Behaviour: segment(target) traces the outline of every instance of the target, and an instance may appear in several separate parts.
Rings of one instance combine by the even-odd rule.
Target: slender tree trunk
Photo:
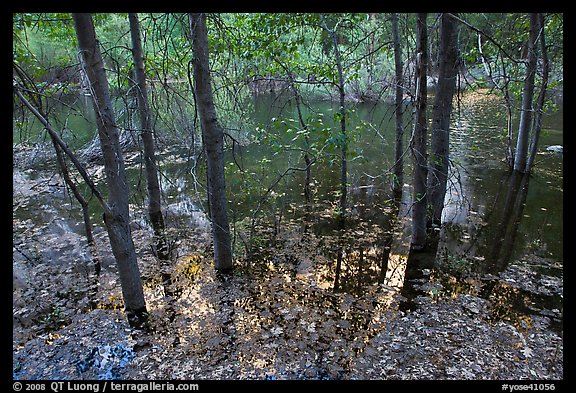
[[[528,46],[528,60],[526,66],[526,74],[524,82],[524,86],[521,111],[519,128],[516,147],[514,166],[514,170],[523,173],[526,169],[528,146],[528,142],[530,131],[533,110],[532,106],[534,89],[534,84],[536,69],[536,44],[538,29],[538,13],[530,13],[530,28]]]
[[[336,35],[333,34],[334,49],[336,57],[339,81],[338,85],[339,95],[340,130],[341,134],[340,142],[341,144],[341,168],[340,191],[340,214],[342,225],[344,224],[347,206],[347,144],[346,119],[344,80],[343,73],[339,50],[337,44]]]
[[[322,19],[323,27],[326,31],[331,36],[337,69],[338,75],[338,81],[337,85],[339,93],[339,109],[340,131],[340,139],[341,147],[340,151],[341,159],[340,199],[340,211],[339,216],[340,226],[344,228],[346,214],[347,202],[347,144],[346,121],[345,95],[343,71],[337,36],[335,31],[329,29],[323,18]]]
[[[136,94],[137,98],[139,115],[141,124],[141,133],[144,151],[144,159],[147,177],[147,185],[149,202],[148,208],[153,227],[156,235],[160,237],[164,229],[164,223],[161,208],[161,197],[155,153],[155,146],[153,133],[152,118],[148,101],[147,87],[142,48],[138,16],[134,13],[129,13],[130,28],[132,41],[132,49],[135,68],[136,83]]]
[[[438,83],[435,98],[432,116],[431,152],[428,176],[428,183],[429,203],[431,207],[430,222],[434,225],[440,225],[447,183],[449,162],[449,134],[453,95],[455,91],[458,66],[457,33],[455,20],[448,14],[444,13],[441,17],[439,58],[440,58]]]
[[[510,81],[506,73],[506,66],[504,61],[504,57],[501,53],[502,73],[503,79],[504,81],[502,89],[504,96],[505,103],[507,112],[507,138],[506,157],[506,161],[509,167],[513,169],[514,161],[513,140],[512,107],[512,103],[511,103],[508,85],[509,85]]]
[[[44,125],[47,130],[54,147],[59,168],[62,176],[69,189],[71,190],[74,196],[81,206],[86,234],[86,238],[93,260],[95,272],[97,276],[101,273],[101,265],[92,231],[92,225],[88,209],[88,203],[81,193],[80,193],[69,172],[64,155],[71,152],[63,147],[64,143],[52,128],[48,122],[46,114],[42,110],[42,103],[40,99],[35,98],[40,95],[35,90],[30,78],[20,67],[14,65],[14,71],[20,78],[27,91],[29,96],[33,103],[32,105],[21,93],[19,86],[14,86],[14,91],[24,104],[32,113]],[[74,164],[78,163],[72,156],[72,160]]]
[[[397,13],[392,13],[392,32],[394,44],[395,74],[395,119],[396,123],[395,146],[395,163],[393,169],[394,176],[393,183],[393,193],[395,200],[400,201],[402,197],[402,190],[404,181],[403,158],[403,139],[404,135],[403,116],[403,74],[402,51],[398,29],[398,18]]]
[[[94,269],[97,276],[101,271],[101,265],[92,231],[92,225],[89,213],[88,203],[79,191],[70,175],[61,149],[56,140],[53,137],[52,140],[61,174],[67,185],[81,206],[86,234],[86,239],[92,256]]]
[[[170,259],[170,251],[165,235],[165,225],[161,207],[161,194],[155,154],[154,132],[152,118],[148,100],[146,76],[140,31],[140,26],[137,13],[129,13],[129,18],[136,83],[135,87],[141,126],[141,135],[143,144],[145,168],[146,172],[148,197],[148,213],[154,233],[156,253],[160,262],[160,269],[163,282],[164,291],[167,296],[172,296],[171,286]]]
[[[126,313],[131,327],[141,327],[146,324],[146,306],[139,269],[129,224],[128,189],[125,173],[123,157],[119,142],[119,133],[116,125],[107,81],[102,58],[96,37],[94,25],[91,15],[86,13],[72,13],[79,46],[85,65],[90,85],[95,108],[97,125],[103,157],[108,188],[108,194],[110,210],[104,214],[104,219],[108,232],[111,246],[118,268]]]
[[[152,115],[149,106],[146,78],[138,15],[135,13],[129,13],[129,17],[132,45],[132,50],[135,69],[136,85],[136,94],[141,127],[141,135],[143,143],[144,156],[144,160],[146,172],[148,197],[148,212],[155,235],[156,239],[156,248],[158,256],[161,261],[165,261],[169,260],[168,249],[164,234],[165,226],[161,208],[161,194],[159,182],[158,171],[155,155],[155,149],[154,134],[152,120]]]
[[[288,69],[286,65],[277,58],[273,59],[283,68],[289,80],[290,86],[294,94],[294,98],[296,105],[297,112],[300,125],[305,132],[304,139],[304,147],[305,151],[303,156],[305,164],[305,180],[303,189],[306,203],[306,209],[309,209],[311,201],[311,190],[310,186],[311,178],[311,162],[308,150],[310,146],[308,133],[307,132],[307,126],[302,113],[302,96],[299,90],[292,72]]]
[[[426,114],[427,102],[427,80],[426,75],[428,54],[427,53],[427,23],[426,21],[427,13],[418,13],[417,19],[416,76],[415,85],[416,83],[415,121],[411,144],[411,148],[413,159],[413,195],[412,218],[412,234],[411,245],[413,250],[421,250],[425,247],[426,239],[427,193],[426,185],[427,177],[427,118]]]
[[[302,114],[301,105],[302,98],[298,89],[291,75],[291,84],[294,92],[298,116],[300,124],[302,128],[306,133],[304,136],[304,147],[305,151],[303,157],[305,164],[305,170],[304,193],[307,212],[310,208],[310,205],[312,201],[312,196],[310,184],[311,182],[311,164],[310,155],[308,154],[308,150],[310,146],[308,133],[307,132],[307,126],[305,122]]]
[[[48,121],[46,116],[41,109],[41,100],[35,100],[31,93],[30,97],[37,107],[37,109],[25,99],[16,86],[14,91],[24,104],[38,119],[45,127],[51,139],[56,152],[57,162],[63,178],[70,189],[81,206],[86,234],[86,238],[92,259],[94,269],[96,276],[96,280],[89,280],[90,287],[89,294],[89,298],[90,304],[94,305],[98,291],[98,280],[101,270],[101,263],[94,237],[92,231],[92,224],[89,213],[88,203],[78,189],[71,176],[67,167],[64,154],[69,155],[74,165],[80,165],[77,160],[52,128]],[[15,69],[22,79],[25,84],[29,79],[19,68],[15,67]],[[98,201],[103,202],[98,192],[94,192],[94,186],[89,180],[87,183],[97,197]],[[82,175],[87,175],[83,168],[77,168]]]
[[[544,18],[542,13],[538,13],[538,24],[540,44],[542,54],[543,68],[542,80],[540,90],[535,109],[532,130],[532,139],[529,151],[529,156],[526,165],[525,173],[530,173],[537,153],[540,133],[542,126],[542,118],[545,99],[549,76],[549,71],[550,67],[549,62],[545,40]]]
[[[485,74],[486,82],[490,82],[496,84],[497,84],[494,80],[491,70],[486,60],[486,58],[483,52],[482,34],[479,32],[477,32],[478,44],[478,51],[480,54],[481,60],[484,68]]]
[[[208,36],[206,22],[206,14],[190,14],[191,35],[193,43],[194,87],[200,119],[207,158],[208,194],[212,224],[214,247],[215,268],[220,271],[228,271],[232,269],[232,254],[225,186],[224,167],[224,153],[223,149],[224,139],[223,129],[218,123],[216,111],[213,100],[213,96],[209,66]]]

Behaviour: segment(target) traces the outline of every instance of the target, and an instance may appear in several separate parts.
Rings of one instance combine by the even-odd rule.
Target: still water
[[[533,254],[547,262],[545,267],[531,269],[539,275],[561,277],[563,260],[563,155],[545,151],[547,146],[563,144],[562,108],[545,115],[536,166],[529,180],[511,177],[504,161],[506,117],[505,108],[498,98],[480,93],[467,93],[455,101],[450,142],[450,175],[442,226],[436,259],[437,276],[430,276],[430,282],[442,282],[446,291],[445,273],[452,276],[477,275],[506,276],[514,262]],[[275,235],[304,217],[304,169],[303,151],[307,149],[311,155],[312,214],[308,218],[313,233],[320,238],[334,233],[334,214],[338,199],[340,172],[339,149],[339,125],[336,106],[327,101],[315,101],[300,110],[308,126],[306,133],[302,128],[295,102],[281,95],[258,96],[246,107],[244,119],[231,126],[222,120],[228,134],[226,176],[230,216],[235,238],[235,252],[241,256],[246,240],[239,235],[253,227],[263,231],[271,228]],[[351,217],[345,246],[325,246],[315,259],[325,261],[317,267],[319,283],[336,290],[353,291],[376,282],[400,286],[405,278],[394,276],[401,263],[406,263],[406,228],[410,210],[411,153],[406,149],[403,205],[395,211],[390,200],[391,171],[394,157],[394,107],[387,104],[349,104],[347,121],[349,213]],[[157,129],[177,138],[160,138],[158,158],[167,213],[176,218],[188,217],[181,225],[207,226],[203,167],[198,144],[199,135],[184,112],[178,117],[158,119]],[[89,100],[79,100],[79,113],[63,108],[56,124],[73,147],[79,148],[90,142],[96,134]],[[131,152],[126,171],[132,191],[131,206],[135,217],[143,217],[145,206],[145,187],[144,172],[137,153]],[[15,122],[14,141],[39,138],[38,129],[33,120]],[[135,111],[124,110],[119,117],[127,129],[134,128]],[[19,209],[14,218],[35,218],[32,204],[27,212]],[[406,119],[404,147],[409,147],[411,123]],[[296,274],[305,275],[316,267],[299,264]],[[561,307],[561,295],[554,293],[551,307]],[[102,216],[94,202],[91,210],[94,217]],[[404,106],[405,118],[411,117],[411,106]],[[254,241],[271,240],[263,234]],[[90,171],[99,173],[96,163]]]
[[[450,148],[450,174],[443,223],[466,227],[481,222],[483,227],[488,226],[483,235],[487,241],[494,240],[489,228],[501,220],[498,211],[503,203],[510,184],[510,175],[504,160],[505,151],[506,121],[505,107],[497,98],[478,93],[468,93],[455,102]],[[563,144],[563,115],[561,109],[545,115],[539,151],[533,173],[526,188],[526,192],[514,242],[509,245],[512,249],[511,259],[520,257],[530,245],[542,245],[541,252],[560,263],[563,259],[563,155],[545,151],[547,146]],[[384,104],[364,104],[354,105],[349,115],[348,132],[352,141],[349,146],[348,177],[351,211],[356,212],[366,204],[372,207],[381,203],[388,197],[391,182],[390,175],[394,157],[394,107]],[[255,117],[260,127],[272,127],[270,119],[284,118],[293,120],[291,124],[296,123],[297,113],[295,108],[278,97],[260,97]],[[312,176],[316,183],[316,199],[326,200],[337,191],[340,173],[339,161],[335,158],[332,165],[312,165]],[[258,144],[254,144],[245,148],[244,162],[253,161],[248,157],[271,157],[267,167],[270,172],[281,172],[290,165],[304,167],[301,156],[287,153],[277,158],[272,151]],[[316,102],[313,107],[327,118],[332,117],[336,107],[326,102]],[[404,158],[405,166],[405,183],[411,183],[411,158],[408,150]],[[302,173],[296,173],[295,182],[289,189],[299,192],[294,198],[301,198]],[[406,122],[404,147],[409,145],[411,125]],[[338,133],[338,124],[332,123],[332,133]],[[406,117],[410,117],[410,107],[406,107]]]

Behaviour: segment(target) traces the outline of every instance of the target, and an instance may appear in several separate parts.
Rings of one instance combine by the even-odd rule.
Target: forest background
[[[543,114],[554,112],[561,101],[563,76],[563,14],[276,14],[13,14],[13,82],[15,98],[13,122],[14,210],[43,211],[45,202],[29,206],[39,188],[52,199],[53,188],[63,190],[73,209],[81,210],[74,234],[64,244],[61,237],[47,243],[58,219],[48,214],[48,225],[41,226],[29,218],[14,218],[15,300],[23,299],[15,315],[21,326],[14,344],[56,333],[90,310],[124,310],[131,328],[160,330],[191,317],[182,309],[183,295],[207,268],[215,268],[214,282],[260,275],[292,265],[294,276],[315,274],[337,293],[367,284],[386,282],[392,253],[425,272],[441,264],[456,276],[505,270],[508,261],[497,258],[490,268],[470,266],[473,256],[451,252],[437,256],[439,228],[450,228],[442,218],[447,183],[453,182],[458,162],[447,155],[448,135],[452,110],[474,92],[499,99],[505,127],[497,131],[500,158],[510,170],[512,194],[523,188],[541,150],[538,144]],[[357,117],[360,106],[369,103],[392,107],[386,117],[395,120],[394,133],[384,135],[384,128]],[[379,159],[357,144],[368,133],[378,134],[391,149]],[[267,96],[281,110],[263,122],[254,121],[259,97]],[[391,252],[396,233],[407,225],[412,228],[404,252]],[[350,175],[348,168],[363,161],[382,170],[363,178]],[[42,287],[46,274],[60,276],[65,289],[48,294]],[[205,347],[231,345],[219,326]],[[61,185],[36,176],[43,171],[62,174]],[[185,163],[186,177],[172,176],[170,166]],[[342,376],[343,370],[317,371],[317,375]],[[31,270],[44,278],[36,286],[30,284]],[[329,249],[329,254],[309,258],[312,249]],[[267,330],[277,337],[285,328],[273,325]],[[141,339],[136,346],[153,347],[149,339]],[[325,112],[315,109],[319,102],[329,105]],[[306,325],[306,332],[315,333],[315,325]],[[71,232],[60,224],[59,235]],[[69,278],[83,284],[70,287]],[[431,266],[424,256],[434,254]],[[145,298],[153,298],[152,312]],[[28,177],[37,183],[26,187]]]

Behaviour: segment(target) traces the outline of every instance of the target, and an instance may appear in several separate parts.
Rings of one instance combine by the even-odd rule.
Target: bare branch
[[[503,53],[511,60],[515,63],[523,63],[522,59],[521,61],[516,59],[505,50],[496,40],[486,33],[472,25],[466,21],[451,13],[448,13],[451,17],[460,22],[469,28],[484,36],[485,37],[491,42]]]
[[[103,208],[106,214],[111,214],[111,209],[104,199],[87,173],[85,169],[74,154],[60,137],[50,124],[44,115],[37,110],[21,93],[18,86],[14,84],[13,88],[14,92],[24,104],[44,126],[52,138],[71,160],[78,171],[98,200]]]

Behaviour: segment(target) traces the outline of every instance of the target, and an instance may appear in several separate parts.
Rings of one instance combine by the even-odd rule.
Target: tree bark
[[[431,207],[430,222],[434,225],[440,225],[447,185],[449,157],[449,134],[453,95],[455,91],[458,66],[457,33],[455,20],[448,14],[442,14],[441,18],[439,58],[440,58],[438,83],[433,109],[432,118],[431,151],[428,180],[429,203]]]
[[[411,144],[411,149],[413,160],[413,194],[412,217],[412,231],[411,246],[413,250],[421,250],[425,247],[426,239],[427,193],[426,185],[427,177],[427,118],[426,114],[427,102],[427,79],[426,75],[428,54],[427,53],[427,23],[426,21],[427,13],[418,13],[417,19],[416,78],[415,122],[413,132]]]
[[[395,145],[395,163],[393,169],[394,178],[393,179],[393,194],[396,201],[400,201],[402,197],[402,190],[404,181],[403,170],[403,139],[404,135],[403,116],[403,74],[402,51],[398,29],[398,18],[397,13],[392,13],[392,32],[394,44],[395,74],[395,120],[396,124]]]
[[[536,42],[538,34],[538,13],[530,13],[530,28],[528,46],[528,60],[526,66],[526,77],[525,75],[520,121],[515,154],[514,166],[514,170],[524,173],[526,169],[528,146],[529,137],[533,110],[532,106],[534,90],[534,84],[536,69]]]
[[[93,260],[94,269],[97,276],[101,273],[101,266],[95,241],[92,232],[92,225],[88,208],[88,203],[76,186],[70,175],[65,159],[64,154],[68,154],[72,155],[71,151],[63,149],[64,142],[60,139],[55,131],[48,122],[46,114],[41,109],[41,100],[35,100],[31,93],[30,97],[37,107],[36,108],[22,95],[17,86],[14,86],[14,91],[24,104],[32,113],[45,127],[50,137],[54,147],[58,166],[61,174],[65,182],[81,206],[86,234],[86,238]],[[15,70],[24,81],[29,78],[20,70],[15,68]],[[94,186],[91,182],[87,182],[94,192]],[[79,164],[75,158],[71,158],[75,163]],[[86,171],[82,168],[81,173]]]
[[[224,153],[223,149],[224,137],[224,131],[218,123],[216,110],[214,105],[209,63],[208,35],[205,14],[197,13],[190,15],[190,25],[193,44],[194,89],[202,128],[202,132],[207,158],[208,196],[210,207],[214,245],[215,268],[220,271],[228,271],[232,269],[232,254],[225,186],[224,167]]]
[[[101,264],[92,230],[92,224],[89,213],[88,203],[76,186],[70,175],[61,149],[56,140],[52,137],[52,141],[56,154],[57,161],[61,174],[67,185],[81,206],[86,234],[86,238],[91,255],[92,255],[94,270],[97,276],[99,276],[101,269]]]
[[[322,20],[323,27],[332,39],[332,43],[338,74],[338,81],[337,86],[339,93],[340,140],[341,171],[340,182],[340,201],[339,224],[341,228],[344,228],[345,222],[347,203],[347,145],[346,122],[345,94],[343,70],[340,53],[338,46],[338,39],[335,30],[330,30],[323,17]]]
[[[165,226],[161,208],[161,195],[155,153],[154,133],[152,122],[152,115],[149,106],[147,90],[147,86],[138,16],[136,13],[129,13],[129,17],[132,45],[132,50],[135,69],[136,85],[136,92],[141,128],[141,135],[143,144],[145,168],[146,172],[148,197],[148,212],[155,235],[156,239],[156,249],[160,260],[163,261],[169,260],[168,249],[164,234]]]
[[[136,327],[143,327],[146,323],[146,307],[138,264],[129,226],[128,187],[125,174],[124,162],[119,142],[119,133],[116,125],[107,81],[101,53],[99,48],[91,15],[86,13],[72,13],[79,46],[90,84],[96,115],[96,120],[103,157],[108,188],[109,211],[105,212],[104,217],[113,253],[117,263],[124,302],[126,315],[131,326]]]
[[[305,132],[304,139],[304,152],[303,156],[305,164],[305,179],[303,188],[307,211],[309,210],[311,201],[311,189],[310,185],[311,181],[311,165],[312,163],[308,152],[310,147],[308,132],[308,128],[302,113],[302,96],[297,85],[292,71],[283,63],[277,58],[273,58],[284,70],[289,81],[292,90],[294,94],[294,98],[296,105],[297,112],[300,125]]]
[[[537,99],[532,128],[532,139],[529,151],[529,155],[527,160],[525,172],[527,173],[531,172],[535,157],[537,153],[540,133],[542,126],[542,116],[544,108],[545,99],[549,76],[549,71],[550,67],[545,40],[544,18],[542,13],[538,13],[538,26],[542,60],[543,71],[541,85],[539,95]]]

